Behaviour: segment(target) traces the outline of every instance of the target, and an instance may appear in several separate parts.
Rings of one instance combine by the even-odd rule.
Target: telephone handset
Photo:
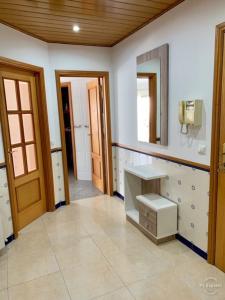
[[[188,133],[189,125],[193,126],[198,127],[202,125],[202,100],[184,101],[183,99],[179,104],[179,119],[181,126],[181,132],[182,134],[186,134]],[[184,127],[186,128],[184,131]]]

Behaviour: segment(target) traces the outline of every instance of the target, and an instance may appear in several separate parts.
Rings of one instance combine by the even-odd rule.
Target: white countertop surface
[[[125,171],[130,173],[145,180],[150,180],[159,178],[163,178],[167,176],[167,174],[163,172],[152,167],[152,165],[141,165],[137,166],[126,166],[124,169]]]
[[[161,209],[164,209],[170,207],[177,207],[177,204],[157,194],[152,194],[154,193],[150,194],[140,195],[136,196],[136,199],[141,202],[147,206],[151,207],[153,210],[157,211]]]

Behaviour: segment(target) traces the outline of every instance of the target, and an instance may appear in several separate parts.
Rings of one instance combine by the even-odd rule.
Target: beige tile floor
[[[10,244],[4,251],[0,252],[0,300],[62,300],[66,299],[81,300],[130,300],[134,299],[141,300],[177,300],[192,300],[225,299],[225,275],[202,259],[178,241],[173,241],[159,246],[155,245],[134,227],[126,221],[124,211],[123,202],[117,198],[112,198],[104,195],[98,197],[80,200],[66,207],[62,207],[53,213],[47,213],[24,229],[17,240]],[[212,288],[207,283],[215,284]]]

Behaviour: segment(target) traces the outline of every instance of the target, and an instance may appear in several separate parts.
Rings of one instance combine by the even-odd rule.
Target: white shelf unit
[[[150,165],[143,165],[141,166],[129,166],[124,169],[125,205],[126,214],[128,219],[155,242],[158,243],[162,242],[170,237],[172,239],[177,231],[177,205],[169,200],[159,195],[160,185],[160,179],[168,176],[164,172],[155,169]],[[143,225],[143,220],[145,220],[145,216],[139,212],[140,208],[140,203],[142,203],[144,208],[149,207],[153,211],[155,211],[155,224],[151,224],[151,220],[146,220],[146,228]],[[152,232],[157,232],[154,234],[147,230],[147,228],[152,226]]]

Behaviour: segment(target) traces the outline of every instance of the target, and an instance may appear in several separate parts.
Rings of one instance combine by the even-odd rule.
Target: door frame
[[[158,143],[156,142],[161,140],[157,138],[157,73],[144,73],[138,72],[137,74],[137,78],[147,78],[149,82],[149,98],[151,110],[150,111],[149,126],[150,124],[149,137],[150,137],[149,142],[152,143]],[[153,125],[153,126],[150,125],[154,124]]]
[[[47,211],[55,211],[55,201],[54,190],[53,173],[51,155],[51,149],[47,107],[45,87],[44,69],[33,65],[2,57],[0,57],[0,66],[12,69],[16,72],[26,72],[34,74],[37,90],[37,97],[38,115],[40,123],[40,130],[41,144],[43,164],[44,176],[45,191],[46,199],[46,207]],[[11,208],[13,227],[13,232],[15,237],[18,237],[18,228],[16,208],[14,199],[15,197],[13,186],[13,175],[10,171],[9,161],[6,158],[8,154],[8,150],[6,146],[6,132],[5,113],[2,107],[2,101],[0,101],[0,119],[2,130],[2,134],[7,175],[9,192]],[[0,97],[3,98],[3,92],[0,88]]]
[[[77,178],[77,168],[76,151],[76,143],[74,127],[74,117],[73,110],[72,95],[71,82],[62,82],[61,85],[61,87],[67,87],[68,89],[68,97],[70,112],[71,131],[72,149],[74,169],[74,176],[76,180]],[[65,127],[64,128],[65,130]]]
[[[225,22],[216,26],[215,50],[214,69],[214,78],[213,97],[212,120],[211,147],[210,179],[209,217],[208,238],[208,262],[215,265],[216,239],[216,233],[217,211],[217,203],[218,181],[218,166],[219,168],[218,160],[219,154],[220,132],[220,118],[221,106],[225,104],[222,98],[222,90],[223,64],[224,56],[223,58],[224,46]]]
[[[63,167],[64,177],[64,183],[66,203],[67,205],[70,203],[69,186],[68,172],[66,151],[65,134],[63,128],[64,120],[63,122],[62,99],[61,90],[60,85],[61,87],[60,77],[76,77],[99,78],[103,78],[105,90],[104,88],[104,96],[105,118],[104,122],[105,126],[105,151],[106,155],[105,160],[107,164],[107,168],[105,168],[106,174],[106,190],[108,195],[113,196],[113,179],[112,156],[112,151],[111,128],[110,100],[109,83],[109,72],[101,71],[90,71],[68,70],[55,70],[56,83],[58,103],[58,107],[60,124],[60,128],[62,148]]]

